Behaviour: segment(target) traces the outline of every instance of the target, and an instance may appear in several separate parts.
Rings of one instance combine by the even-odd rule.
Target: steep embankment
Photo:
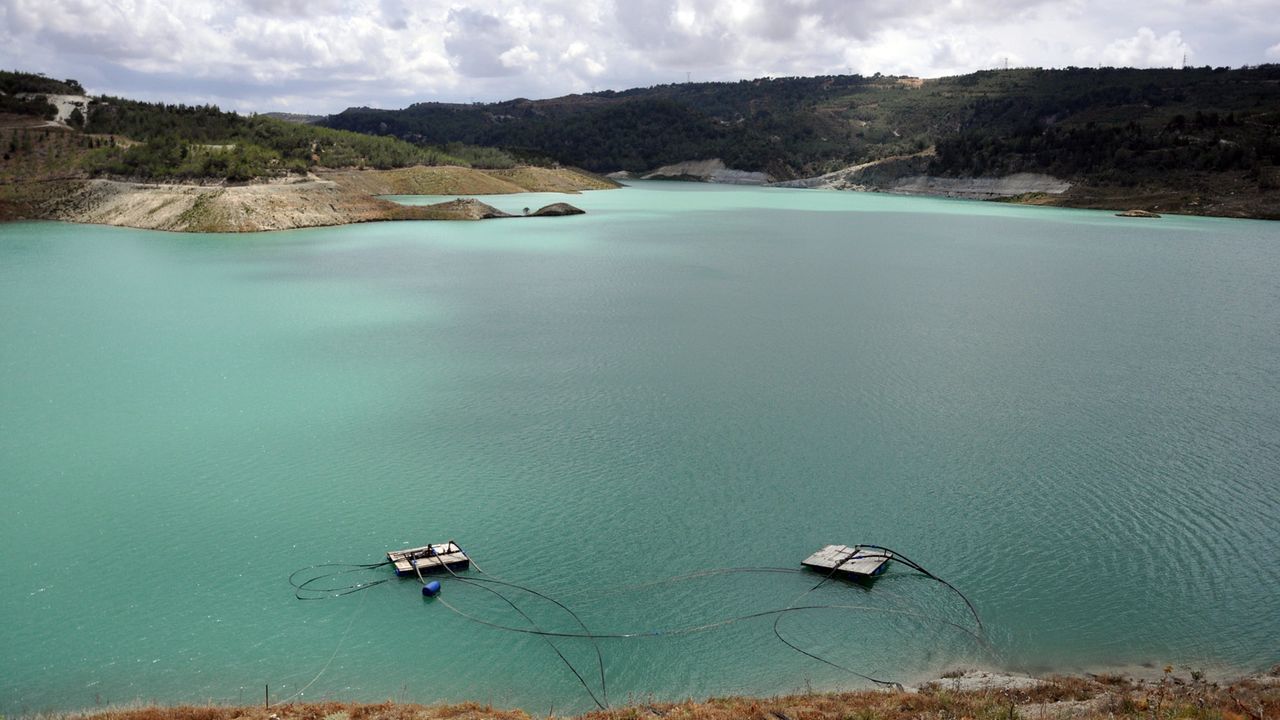
[[[613,189],[620,187],[618,183],[602,176],[573,168],[548,168],[532,166],[522,166],[500,170],[483,170],[487,175],[513,184],[528,192],[555,192],[575,194],[587,190]]]
[[[91,180],[77,184],[66,196],[50,201],[45,214],[46,218],[76,222],[124,226],[144,229],[201,232],[238,232],[272,230],[339,224],[384,219],[393,204],[365,195],[343,191],[331,182],[316,181],[225,187],[219,186],[171,185],[131,183],[108,180]]]
[[[585,173],[562,169],[520,168],[501,172],[505,177],[460,167],[416,167],[385,171],[328,171],[321,177],[295,178],[289,181],[240,185],[207,185],[143,183],[101,179],[18,183],[0,188],[0,219],[46,219],[184,232],[253,232],[390,220],[475,220],[510,216],[476,200],[461,200],[427,206],[405,206],[374,196],[388,194],[438,194],[463,196],[534,191],[572,192],[618,186]]]
[[[253,232],[390,220],[472,220],[513,217],[475,199],[460,199],[428,206],[405,206],[345,188],[331,181],[313,179],[298,182],[232,186],[162,185],[102,180],[91,180],[61,184],[58,193],[37,208],[37,218],[183,232]],[[538,211],[542,214],[570,214],[555,205]]]

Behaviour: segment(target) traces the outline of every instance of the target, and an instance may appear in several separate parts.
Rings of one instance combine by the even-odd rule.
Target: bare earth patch
[[[320,176],[294,177],[274,182],[239,185],[162,184],[100,179],[73,179],[0,185],[0,220],[45,219],[181,232],[255,232],[389,220],[477,220],[512,216],[471,198],[424,206],[406,206],[374,196],[378,194],[444,194],[471,195],[527,191],[510,180],[465,168],[422,167],[388,171],[332,171]],[[613,186],[607,181],[572,170],[529,168],[509,172],[510,177],[542,190],[553,188],[564,192]],[[582,211],[569,207],[550,209],[542,214],[576,214]]]

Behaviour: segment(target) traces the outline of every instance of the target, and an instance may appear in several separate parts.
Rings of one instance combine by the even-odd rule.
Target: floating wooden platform
[[[465,553],[454,541],[443,543],[433,544],[421,547],[387,552],[387,559],[394,564],[398,576],[416,576],[419,572],[424,573],[443,571],[447,568],[452,570],[465,569],[471,564],[469,558]]]
[[[861,546],[827,545],[803,561],[802,565],[816,571],[865,579],[877,576],[884,572],[889,560],[894,559],[891,552],[874,548],[865,548]]]

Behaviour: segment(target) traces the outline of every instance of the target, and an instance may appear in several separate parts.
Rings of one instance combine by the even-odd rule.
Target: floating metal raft
[[[862,546],[827,545],[803,561],[802,566],[825,573],[865,579],[872,578],[883,573],[887,566],[889,560],[893,559],[893,553],[877,548],[866,548]]]
[[[470,563],[469,557],[454,541],[415,548],[387,552],[387,559],[394,564],[397,576],[415,576],[420,572],[424,574],[448,569],[453,570],[466,569]]]

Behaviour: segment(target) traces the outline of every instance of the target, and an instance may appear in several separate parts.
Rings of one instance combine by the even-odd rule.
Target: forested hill
[[[421,144],[463,143],[501,147],[528,157],[540,156],[597,171],[642,171],[679,161],[719,157],[732,168],[767,172],[779,179],[812,176],[855,164],[935,147],[938,153],[928,170],[935,175],[982,176],[1034,170],[1090,183],[1134,184],[1173,172],[1241,173],[1265,183],[1280,160],[1280,64],[1246,68],[1002,70],[929,80],[875,75],[764,79],[727,83],[691,83],[532,101],[524,99],[473,105],[420,103],[398,111],[354,107],[321,122],[330,127],[395,137]]]
[[[887,123],[875,122],[882,111],[870,106],[857,113],[845,98],[893,100],[906,81],[885,77],[842,76],[753,80],[734,83],[696,83],[578,95],[535,101],[519,99],[489,104],[420,103],[401,110],[352,108],[321,122],[330,127],[394,136],[417,143],[463,142],[500,147],[598,171],[641,171],[684,160],[719,156],[730,166],[788,176],[832,163],[850,163],[873,152],[891,152],[924,148],[932,120],[894,136]]]
[[[7,146],[0,161],[0,182],[88,176],[108,176],[140,180],[241,182],[279,178],[320,168],[364,168],[387,169],[421,165],[447,165],[501,169],[515,167],[515,160],[502,151],[453,143],[446,148],[408,143],[398,139],[343,131],[259,115],[242,115],[213,106],[144,102],[109,96],[86,97],[84,89],[76,80],[56,80],[36,73],[0,71],[0,142]],[[73,96],[76,108],[61,118],[52,100]]]

